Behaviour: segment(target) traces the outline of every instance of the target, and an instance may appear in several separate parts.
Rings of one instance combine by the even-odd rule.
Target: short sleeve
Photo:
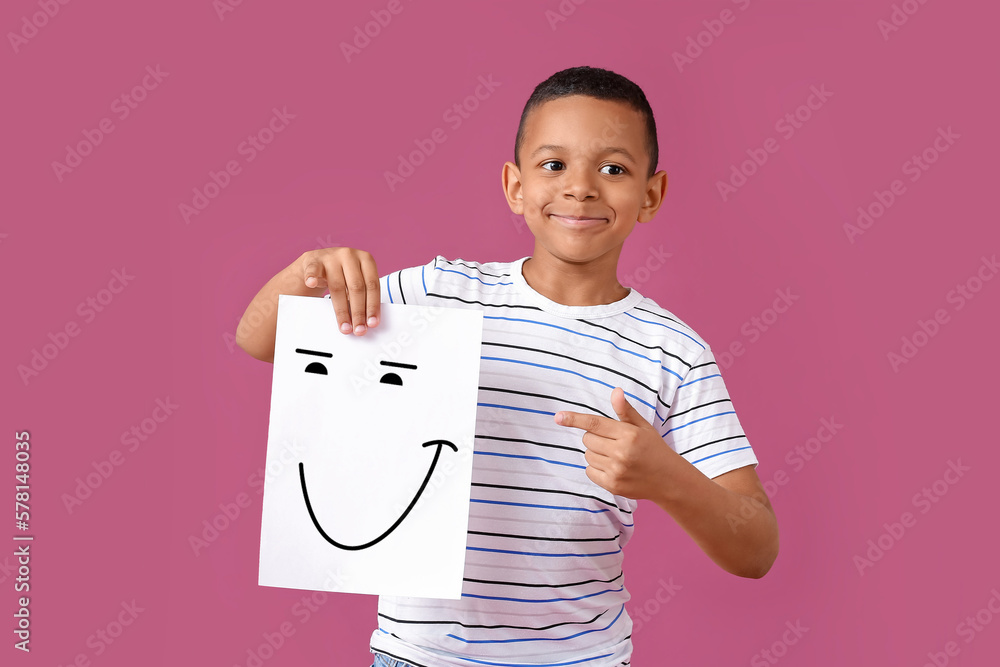
[[[660,434],[673,449],[710,478],[747,465],[757,465],[758,461],[740,423],[712,350],[706,346],[675,391],[665,420],[659,428]]]
[[[433,269],[441,258],[437,257],[424,265],[405,268],[380,277],[381,302],[386,303],[418,305],[426,305],[428,301],[428,295],[433,287],[436,276]]]

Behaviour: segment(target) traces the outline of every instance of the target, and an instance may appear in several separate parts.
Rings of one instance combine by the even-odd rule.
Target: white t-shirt
[[[616,418],[610,403],[612,388],[622,387],[630,404],[657,429],[668,445],[710,478],[758,462],[738,419],[709,345],[684,322],[635,290],[615,304],[570,307],[549,300],[529,287],[520,271],[525,258],[512,262],[479,263],[438,257],[427,264],[398,271],[381,278],[382,302],[482,309],[484,317],[468,537],[462,599],[446,600],[381,596],[370,648],[420,667],[457,666],[553,666],[612,667],[630,660],[632,624],[624,605],[631,598],[624,584],[622,549],[634,531],[635,500],[611,494],[587,478],[582,431],[555,425],[553,415],[562,409]]]

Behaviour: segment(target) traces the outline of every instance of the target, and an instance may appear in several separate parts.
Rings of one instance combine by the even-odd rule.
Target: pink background
[[[765,648],[786,665],[923,665],[933,653],[950,664],[991,665],[1000,651],[1000,620],[984,609],[1000,583],[997,561],[995,382],[998,280],[987,281],[960,309],[954,295],[1000,247],[995,216],[997,11],[992,3],[905,2],[908,20],[884,39],[877,23],[893,15],[893,2],[562,2],[567,20],[549,25],[559,2],[410,2],[348,63],[339,47],[388,3],[244,2],[219,18],[210,0],[162,3],[70,2],[34,32],[22,22],[41,10],[34,0],[11,0],[0,9],[0,28],[33,36],[1,48],[4,103],[0,261],[4,277],[3,495],[13,505],[14,431],[29,430],[31,446],[31,654],[13,650],[14,540],[0,552],[4,664],[68,665],[81,654],[95,665],[239,665],[285,622],[295,631],[264,665],[369,665],[368,638],[375,625],[375,597],[333,594],[306,620],[299,591],[257,587],[261,500],[249,479],[264,463],[271,368],[234,347],[231,336],[250,299],[267,279],[307,249],[341,244],[372,251],[382,274],[434,257],[505,261],[531,254],[532,236],[514,222],[500,190],[500,165],[510,159],[520,110],[535,85],[559,69],[586,63],[620,72],[642,85],[657,117],[661,168],[670,173],[670,189],[656,220],[635,230],[622,255],[619,276],[691,324],[720,354],[739,341],[745,352],[722,369],[766,482],[785,473],[772,498],[781,528],[781,554],[763,580],[739,579],[714,566],[666,514],[645,503],[626,567],[633,616],[647,618],[635,635],[635,666],[763,664]],[[437,127],[448,137],[394,192],[383,177]],[[724,202],[716,185],[771,136],[780,148]],[[232,159],[242,171],[188,224],[178,210]],[[843,229],[898,178],[907,190],[852,244]],[[252,162],[237,151],[241,142],[267,125],[275,107],[296,116]],[[115,128],[61,181],[52,168],[105,117]],[[250,504],[197,556],[188,541],[243,492]],[[125,461],[69,512],[63,498],[117,449]],[[735,19],[680,72],[673,59],[726,8]],[[907,363],[893,369],[888,358],[941,308],[948,318]],[[168,398],[179,407],[133,452],[120,439]],[[914,183],[903,167],[949,127],[958,138]],[[482,75],[500,84],[456,129],[442,118],[445,111],[474,92]],[[147,66],[169,73],[125,119],[111,103],[143,81]],[[788,138],[774,124],[808,101],[813,85],[833,94]],[[803,467],[787,458],[816,434],[824,417],[844,425]],[[943,478],[951,460],[970,468],[932,504],[915,505],[913,497]],[[26,383],[17,372],[51,337],[66,344]],[[132,600],[142,611],[111,645],[95,639]],[[800,298],[765,331],[754,325],[784,288]],[[855,560],[881,538],[891,548],[860,575]],[[652,273],[636,272],[660,246],[672,256]],[[122,268],[134,277],[120,293],[101,292]],[[906,511],[915,519],[897,540],[885,531]],[[658,588],[670,580],[682,587],[666,605],[657,601]],[[809,629],[793,646],[784,642],[786,621]],[[87,298],[112,300],[90,318]],[[980,611],[980,631],[959,625]],[[19,534],[9,513],[0,533]],[[67,324],[79,326],[78,336],[59,339]]]

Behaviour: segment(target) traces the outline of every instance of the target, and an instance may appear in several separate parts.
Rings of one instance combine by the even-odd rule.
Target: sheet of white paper
[[[453,599],[460,598],[465,559],[482,329],[482,311],[381,303],[381,323],[362,336],[340,334],[329,299],[283,295],[279,299],[264,489],[258,585],[301,589]]]

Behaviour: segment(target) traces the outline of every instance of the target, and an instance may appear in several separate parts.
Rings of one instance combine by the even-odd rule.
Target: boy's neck
[[[543,296],[556,303],[568,306],[591,306],[611,304],[625,298],[630,292],[629,288],[621,286],[617,280],[617,254],[610,253],[606,256],[585,264],[572,264],[544,254],[527,257],[522,266],[522,275],[529,286]]]

